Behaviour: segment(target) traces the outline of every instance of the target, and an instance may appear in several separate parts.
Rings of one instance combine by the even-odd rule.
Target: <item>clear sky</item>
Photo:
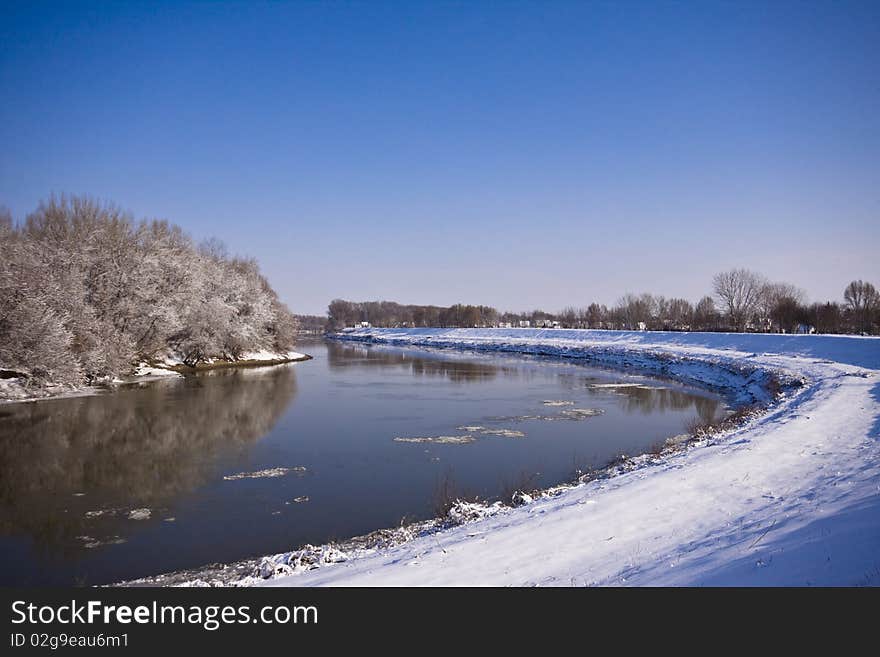
[[[85,194],[115,202],[137,215],[168,218],[198,239],[216,235],[235,252],[255,256],[294,312],[323,313],[330,298],[389,299],[412,303],[487,303],[510,311],[614,301],[625,292],[647,291],[696,299],[709,290],[713,272],[741,265],[802,285],[813,299],[838,298],[851,278],[880,279],[880,2],[566,2],[150,3],[11,3],[3,1],[0,10],[0,200],[20,219],[51,193]]]

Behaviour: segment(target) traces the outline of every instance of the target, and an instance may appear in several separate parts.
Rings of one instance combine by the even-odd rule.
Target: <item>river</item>
[[[603,466],[618,455],[642,453],[669,436],[681,433],[694,418],[708,420],[726,411],[723,401],[712,393],[673,382],[592,367],[575,361],[514,355],[406,349],[316,340],[297,346],[314,360],[275,367],[215,370],[179,379],[140,382],[97,395],[0,406],[0,583],[5,585],[102,584],[218,562],[227,562],[350,537],[409,520],[431,518],[448,492],[493,501],[517,488],[542,488],[573,479],[576,471]]]

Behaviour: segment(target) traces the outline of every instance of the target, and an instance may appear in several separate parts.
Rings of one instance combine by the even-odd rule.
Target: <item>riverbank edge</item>
[[[245,359],[233,361],[220,360],[209,363],[202,363],[192,366],[182,364],[168,365],[158,365],[150,366],[158,369],[165,369],[182,374],[189,374],[217,369],[234,368],[242,368],[272,366],[277,365],[312,360],[313,356],[306,354],[300,354],[295,357],[285,357],[273,359]]]
[[[103,382],[95,385],[79,386],[66,386],[50,385],[45,388],[31,389],[20,383],[16,384],[17,378],[8,377],[1,380],[7,385],[0,387],[0,405],[35,402],[96,395],[118,386],[180,376],[218,369],[266,367],[312,360],[312,355],[290,352],[297,355],[263,359],[244,359],[235,361],[221,360],[190,366],[182,364],[156,363],[146,363],[151,373],[130,376],[126,378]],[[14,397],[7,396],[12,392],[16,392],[23,396]]]
[[[309,544],[288,552],[260,556],[224,564],[219,563],[115,583],[110,586],[223,586],[246,587],[336,564],[363,558],[416,540],[504,513],[539,500],[557,497],[570,490],[663,463],[675,456],[691,450],[717,444],[770,411],[783,400],[804,391],[809,385],[809,380],[780,369],[744,363],[735,358],[708,358],[675,356],[661,349],[641,351],[635,354],[625,349],[590,346],[562,353],[549,345],[501,345],[487,342],[482,346],[452,342],[396,340],[370,332],[327,334],[325,339],[394,347],[534,355],[585,361],[619,371],[653,375],[700,387],[726,396],[734,412],[713,426],[701,427],[694,433],[671,436],[648,452],[636,455],[622,454],[606,466],[579,475],[574,479],[543,489],[518,491],[510,501],[488,502],[457,500],[446,515],[393,528],[381,528],[366,534],[316,546]],[[705,376],[684,376],[672,363],[682,366],[707,366],[722,373],[720,379],[713,382]]]

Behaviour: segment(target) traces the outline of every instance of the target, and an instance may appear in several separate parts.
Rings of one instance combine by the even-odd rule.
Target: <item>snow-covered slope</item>
[[[490,349],[589,358],[601,363],[640,367],[726,389],[746,401],[761,395],[762,386],[777,377],[803,381],[763,415],[709,445],[657,460],[619,476],[592,481],[476,522],[424,536],[389,549],[369,551],[357,558],[265,582],[277,585],[880,585],[880,339],[855,337],[653,333],[548,330],[442,329],[388,330],[368,329],[345,332],[344,339],[447,348]]]

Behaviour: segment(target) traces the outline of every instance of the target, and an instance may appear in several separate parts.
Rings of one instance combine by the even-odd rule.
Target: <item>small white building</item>
[[[355,328],[372,328],[371,323],[366,321],[362,321],[355,324]]]
[[[530,326],[530,321],[528,320],[520,320],[519,323],[519,328],[529,328]]]
[[[513,326],[511,322],[501,322],[498,324],[498,328],[507,329],[513,328]]]

